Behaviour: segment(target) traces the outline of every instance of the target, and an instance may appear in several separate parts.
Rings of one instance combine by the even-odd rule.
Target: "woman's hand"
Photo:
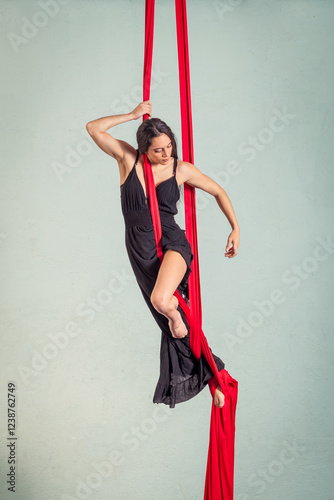
[[[237,251],[239,246],[239,233],[240,233],[239,229],[233,229],[228,238],[227,244],[225,250],[225,257],[227,257],[231,258],[237,255]]]
[[[152,115],[151,110],[152,104],[151,106],[151,101],[147,100],[140,103],[131,113],[131,114],[135,120],[139,118],[145,114],[147,114],[151,117]]]

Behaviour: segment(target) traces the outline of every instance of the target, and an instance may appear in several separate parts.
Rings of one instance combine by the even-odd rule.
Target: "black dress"
[[[156,281],[160,266],[160,261],[157,254],[153,225],[151,214],[144,190],[136,170],[139,154],[138,149],[136,160],[126,180],[120,187],[121,206],[125,222],[125,243],[131,265],[144,299],[161,331],[160,362],[160,375],[153,398],[153,403],[163,403],[173,408],[178,403],[188,400],[198,394],[205,386],[213,375],[212,371],[203,355],[197,360],[190,349],[189,332],[190,328],[179,304],[178,309],[188,330],[188,334],[180,340],[173,337],[168,325],[168,319],[154,308],[151,302],[150,297]],[[177,250],[184,258],[187,264],[187,270],[177,289],[188,304],[188,279],[191,272],[191,265],[193,258],[192,250],[185,233],[175,221],[174,215],[178,213],[176,203],[180,197],[180,193],[176,178],[177,158],[174,162],[173,176],[155,186],[156,190],[160,214],[162,233],[161,245],[163,253],[168,249]],[[212,353],[219,372],[226,366],[220,359]]]

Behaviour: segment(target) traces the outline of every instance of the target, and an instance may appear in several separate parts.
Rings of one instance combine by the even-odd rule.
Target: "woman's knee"
[[[167,312],[168,312],[171,306],[171,301],[172,297],[168,296],[165,294],[158,291],[153,291],[150,298],[150,299],[153,306],[157,311],[163,314]]]

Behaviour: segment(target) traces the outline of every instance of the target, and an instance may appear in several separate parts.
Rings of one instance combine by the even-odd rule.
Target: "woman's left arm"
[[[178,168],[179,173],[182,181],[196,188],[199,188],[212,195],[216,200],[220,208],[230,223],[232,230],[228,238],[225,250],[225,256],[230,258],[236,256],[239,245],[240,235],[240,230],[232,204],[227,195],[226,191],[221,186],[208,176],[202,173],[200,170],[190,163],[186,162],[180,162]]]

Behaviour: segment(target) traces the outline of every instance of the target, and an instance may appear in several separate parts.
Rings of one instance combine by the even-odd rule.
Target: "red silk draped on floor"
[[[176,289],[174,294],[177,298],[190,327],[190,348],[197,360],[203,352],[215,376],[208,381],[212,397],[219,382],[225,397],[225,402],[223,408],[216,407],[212,401],[210,436],[204,495],[204,500],[233,500],[234,460],[235,418],[238,388],[238,382],[224,369],[219,372],[216,365],[202,329],[202,315],[198,251],[195,188],[184,182],[185,229],[187,238],[191,245],[194,256],[188,285],[189,291],[189,306]],[[183,161],[194,163],[193,149],[191,102],[188,46],[186,4],[186,0],[175,0],[178,51],[181,113]],[[155,0],[145,0],[145,38],[143,100],[150,100],[150,89],[152,62]],[[161,227],[160,216],[153,174],[146,154],[144,154],[144,170],[146,190],[152,217],[158,256],[161,263],[163,258],[161,243]],[[143,120],[148,119],[149,115],[144,115]]]

